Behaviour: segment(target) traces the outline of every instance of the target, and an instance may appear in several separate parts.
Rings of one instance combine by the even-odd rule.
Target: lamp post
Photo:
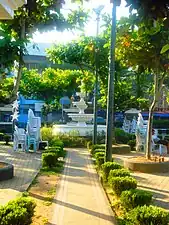
[[[97,51],[98,51],[97,47],[97,43],[96,41],[95,56],[95,80],[94,97],[94,116],[93,133],[93,144],[97,144],[97,108],[98,92],[98,66],[99,68],[98,61],[98,56]],[[97,38],[99,34],[99,28],[100,16],[102,9],[103,11],[104,6],[102,5],[101,5],[97,8],[93,9],[93,10],[96,14],[97,18],[96,16],[97,25],[96,36]]]
[[[111,3],[113,3],[112,12],[112,16],[111,35],[110,56],[109,70],[108,83],[108,88],[107,107],[107,112],[106,131],[106,148],[105,161],[112,161],[112,140],[114,137],[114,133],[113,135],[114,129],[114,118],[113,120],[114,114],[114,86],[115,68],[115,52],[116,34],[116,6],[120,6],[121,2],[121,0],[110,0]]]

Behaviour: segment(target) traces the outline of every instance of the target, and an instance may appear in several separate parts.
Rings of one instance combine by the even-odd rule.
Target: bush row
[[[48,141],[50,147],[51,146],[58,145],[59,142],[62,142],[65,148],[66,147],[84,147],[86,144],[87,140],[84,138],[79,136],[79,133],[75,131],[73,131],[68,134],[60,134],[54,135],[52,131],[52,127],[45,127],[45,126],[41,128],[41,135],[43,140]]]
[[[131,147],[133,151],[134,150],[135,144],[135,140],[131,140],[129,143],[129,145],[123,144],[115,144],[117,145],[113,144],[112,147],[112,153],[115,154],[121,154],[130,153]],[[98,145],[90,145],[90,148],[89,149],[91,154],[94,155],[96,152],[105,151],[105,144],[100,144],[102,145],[96,144]],[[134,142],[134,146],[133,144]]]
[[[62,141],[65,147],[82,147],[87,146],[87,148],[90,148],[91,146],[92,135],[90,134],[84,138],[85,137],[80,137],[78,132],[77,131],[73,131],[67,134],[60,134],[54,135],[51,127],[42,127],[41,130],[41,135],[43,140],[48,141],[49,145],[53,145],[55,142]],[[125,132],[121,129],[120,128],[116,128],[115,131],[115,137],[116,143],[122,144],[126,144],[131,140],[135,140],[135,135],[129,134]],[[104,132],[98,134],[98,143],[103,144],[105,143],[105,134]]]
[[[112,189],[117,198],[118,198],[123,209],[123,218],[119,218],[119,224],[122,225],[167,225],[169,222],[169,213],[161,208],[154,206],[150,205],[152,202],[152,198],[153,196],[151,192],[146,191],[137,189],[137,183],[136,179],[132,177],[129,171],[123,168],[120,164],[113,162],[105,162],[101,167],[101,171],[103,175],[104,182],[107,182]]]
[[[27,197],[22,197],[10,202],[7,205],[3,206],[0,207],[0,224],[3,225],[30,225],[32,221],[32,218],[34,214],[35,202],[34,204],[33,200]]]

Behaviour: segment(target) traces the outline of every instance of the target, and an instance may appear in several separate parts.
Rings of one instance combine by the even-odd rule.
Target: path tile
[[[108,201],[106,197],[103,189],[100,183],[97,175],[92,163],[87,149],[68,149],[68,154],[63,175],[58,189],[57,190],[57,194],[54,200],[54,214],[52,220],[50,224],[55,225],[81,225],[85,224],[90,225],[109,225],[116,224]]]
[[[20,192],[26,191],[30,184],[37,174],[40,168],[41,164],[41,155],[37,153],[26,153],[21,151],[15,152],[14,152],[12,148],[8,146],[0,146],[0,161],[10,163],[14,165],[14,178],[11,179],[6,181],[0,181],[0,204],[6,204],[9,200],[13,200],[14,199],[22,193]]]

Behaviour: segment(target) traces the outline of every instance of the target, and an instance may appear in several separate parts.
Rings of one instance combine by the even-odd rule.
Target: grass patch
[[[39,176],[36,176],[33,181],[32,180],[31,186],[36,186],[38,183],[38,181],[37,177]]]
[[[43,225],[48,225],[49,222],[47,218],[43,217],[45,218],[42,219]]]
[[[44,200],[43,204],[47,206],[51,205],[53,200],[54,196],[48,197],[50,196],[44,198],[46,199]]]
[[[47,225],[51,217],[52,219],[52,203],[56,192],[56,188],[58,183],[60,179],[60,175],[64,168],[64,161],[60,160],[59,160],[56,165],[56,166],[52,168],[46,167],[42,167],[39,172],[35,179],[33,181],[29,189],[30,196],[34,199],[37,205],[35,209],[35,215],[33,218],[33,224],[31,225],[36,224]]]
[[[11,146],[12,147],[13,146],[13,142],[10,141],[8,145],[5,144],[5,141],[0,141],[0,145]]]
[[[49,195],[55,195],[56,189],[57,188],[53,187],[46,193]]]

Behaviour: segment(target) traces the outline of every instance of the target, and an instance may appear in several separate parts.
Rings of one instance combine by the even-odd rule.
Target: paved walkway
[[[169,172],[165,173],[150,173],[152,174],[147,173],[135,172],[134,171],[133,176],[137,179],[138,183],[138,187],[152,192],[153,194],[155,204],[168,210],[169,210]],[[114,160],[122,164],[124,159],[139,155],[144,155],[141,153],[130,153],[132,154],[120,155],[115,155],[112,157],[116,159]]]
[[[26,191],[29,186],[32,182],[32,181],[37,174],[39,170],[41,163],[41,155],[36,153],[26,153],[21,151],[17,152],[14,152],[12,148],[8,146],[4,146],[0,145],[0,161],[10,163],[14,165],[14,178],[11,179],[6,181],[0,181],[0,204],[5,204],[10,200],[15,199],[21,192]]]
[[[68,149],[68,154],[63,175],[58,189],[57,194],[54,200],[54,211],[53,218],[50,225],[81,225],[85,224],[90,225],[110,225],[115,224],[110,206],[103,189],[98,179],[95,169],[94,169],[87,149]]]

